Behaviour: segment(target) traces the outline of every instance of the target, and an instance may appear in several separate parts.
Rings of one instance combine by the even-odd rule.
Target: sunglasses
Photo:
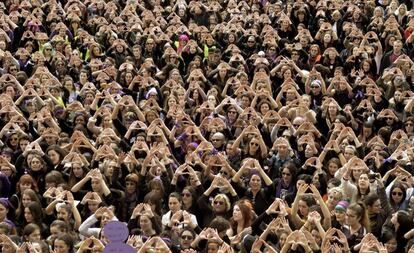
[[[181,196],[184,197],[191,197],[191,194],[189,193],[181,193]]]
[[[217,201],[217,200],[213,202],[215,205],[224,205],[224,201]]]
[[[401,192],[392,192],[392,195],[395,196],[401,196],[404,194]]]
[[[186,240],[193,240],[193,237],[190,235],[183,235],[182,234],[181,239]]]

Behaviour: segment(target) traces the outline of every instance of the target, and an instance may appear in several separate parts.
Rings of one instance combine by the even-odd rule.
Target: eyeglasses
[[[184,197],[191,197],[191,194],[189,193],[181,193],[181,196]]]
[[[190,235],[183,235],[182,234],[181,239],[186,240],[193,240],[193,237]]]
[[[215,205],[224,205],[224,201],[219,201],[217,200],[213,202]]]
[[[404,194],[401,192],[392,192],[392,195],[395,196],[401,196]]]
[[[357,215],[352,215],[348,213],[346,213],[346,216],[353,218],[357,217],[355,216]]]

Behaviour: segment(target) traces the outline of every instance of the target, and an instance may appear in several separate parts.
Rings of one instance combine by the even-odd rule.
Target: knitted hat
[[[344,200],[340,201],[339,201],[335,208],[335,210],[343,211],[347,211],[346,210],[349,205],[349,202]]]

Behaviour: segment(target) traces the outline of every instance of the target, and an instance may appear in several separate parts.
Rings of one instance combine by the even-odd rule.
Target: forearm
[[[88,177],[83,177],[85,178],[81,179],[81,181],[80,181],[71,188],[71,192],[74,192],[75,193],[79,191],[89,179]]]
[[[78,230],[82,222],[82,219],[80,214],[76,206],[74,204],[72,207],[72,211],[75,222],[74,227],[75,230]]]

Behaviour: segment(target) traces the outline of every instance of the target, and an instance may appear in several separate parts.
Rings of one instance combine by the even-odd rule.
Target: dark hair
[[[55,245],[55,241],[58,240],[64,241],[65,243],[69,248],[69,252],[73,252],[74,244],[74,242],[73,237],[66,233],[61,233],[57,235],[57,236],[53,241],[53,249]]]
[[[366,206],[372,206],[379,198],[379,196],[375,193],[371,193],[369,194],[365,197],[364,202]]]
[[[37,224],[41,224],[43,219],[43,214],[42,207],[39,203],[35,202],[31,202],[26,208],[27,208],[31,211],[30,212],[33,217],[34,222]]]
[[[147,193],[144,198],[144,203],[150,203],[155,205],[155,210],[154,210],[156,214],[161,215],[162,213],[161,209],[162,209],[162,196],[158,193],[154,191],[150,191],[152,192]]]
[[[210,228],[217,229],[218,233],[228,230],[230,227],[230,222],[226,219],[221,216],[218,216],[211,221],[209,225]]]
[[[365,205],[362,203],[354,203],[348,206],[348,210],[351,210],[356,213],[355,214],[359,220],[360,224],[368,231],[370,231],[370,226],[369,219],[367,214]]]
[[[290,161],[288,161],[284,163],[281,169],[280,174],[284,168],[287,168],[291,174],[292,178],[292,182],[295,182],[296,180],[297,173],[297,169],[296,165],[292,162]]]
[[[40,230],[38,231],[41,232],[41,230],[39,226],[37,224],[33,223],[30,223],[26,225],[23,230],[22,235],[24,241],[27,241],[27,237],[31,234],[36,230]]]
[[[298,175],[298,176],[296,180],[296,182],[300,180],[306,181],[304,182],[307,184],[311,184],[312,182],[312,177],[310,175],[306,174],[302,174]]]
[[[69,230],[68,224],[65,222],[61,220],[55,220],[51,223],[50,227],[59,227],[57,228],[63,232],[68,232]]]
[[[390,202],[392,206],[395,206],[403,203],[406,198],[406,189],[405,185],[399,182],[395,182],[392,186],[389,195]],[[402,193],[401,203],[395,203],[392,197],[392,193],[394,189],[395,189],[397,188],[401,189]]]

